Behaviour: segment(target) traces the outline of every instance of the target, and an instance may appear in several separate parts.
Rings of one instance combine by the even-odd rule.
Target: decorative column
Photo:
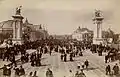
[[[13,27],[13,43],[17,43],[22,44],[22,27],[23,21],[22,23],[23,17],[22,15],[21,17],[21,6],[18,8],[16,8],[16,14],[13,16],[12,17],[14,18]]]
[[[101,11],[100,10],[96,10],[94,18],[93,19],[95,25],[96,23],[96,30],[95,28],[94,33],[93,44],[98,44],[103,43],[102,34],[102,22],[104,18],[101,16]]]

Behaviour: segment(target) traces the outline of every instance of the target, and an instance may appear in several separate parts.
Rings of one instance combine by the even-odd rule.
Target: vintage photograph
[[[120,77],[120,9],[120,0],[0,0],[0,77]]]

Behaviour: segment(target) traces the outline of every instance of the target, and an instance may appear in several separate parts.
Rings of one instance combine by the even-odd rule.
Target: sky
[[[120,0],[0,0],[0,22],[7,20],[11,20],[13,15],[15,14],[15,8],[21,5],[22,7],[22,16],[24,16],[24,19],[28,19],[30,23],[35,24],[43,24],[46,28],[50,34],[59,34],[57,35],[70,34],[74,32],[79,26],[82,28],[88,28],[91,30],[95,30],[96,25],[92,23],[94,23],[92,20],[92,19],[94,15],[95,9],[101,10],[104,18],[102,25],[102,29],[105,30],[106,30],[109,28],[111,28],[116,33],[120,33],[120,25],[119,27],[120,21],[120,4],[119,6]]]

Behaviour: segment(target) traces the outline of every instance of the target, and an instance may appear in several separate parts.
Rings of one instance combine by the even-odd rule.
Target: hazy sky
[[[94,14],[95,9],[98,9],[102,11],[103,12],[104,20],[102,25],[104,30],[105,30],[110,27],[117,33],[120,33],[120,25],[119,27],[120,21],[120,0],[0,0],[0,21],[9,20],[13,18],[11,16],[15,14],[15,8],[20,5],[22,5],[22,15],[26,18],[28,18],[29,22],[35,24],[44,24],[47,28],[50,34],[71,34],[78,26],[82,27],[86,27],[92,30],[96,29],[95,28],[95,24],[93,24],[92,18]]]

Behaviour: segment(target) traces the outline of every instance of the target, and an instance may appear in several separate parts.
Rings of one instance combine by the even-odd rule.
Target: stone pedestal
[[[103,43],[103,38],[93,38],[93,44],[98,44],[98,45],[102,43]]]
[[[23,22],[22,21],[23,17],[20,15],[11,16],[14,18],[13,27],[13,40],[12,38],[13,43],[17,43],[22,44],[23,40],[22,42],[22,28]]]
[[[102,21],[104,18],[100,16],[99,17],[95,17],[93,20],[96,26],[96,29],[94,31],[93,44],[98,44],[103,43],[102,32],[102,27],[101,23],[102,25]]]

